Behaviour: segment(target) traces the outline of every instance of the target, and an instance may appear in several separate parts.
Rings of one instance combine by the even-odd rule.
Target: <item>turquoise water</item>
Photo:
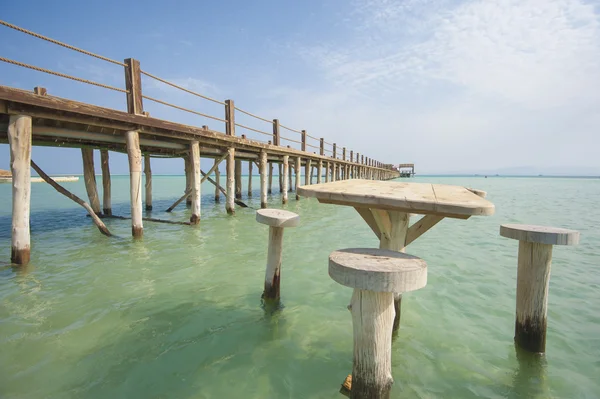
[[[32,264],[22,270],[0,267],[0,398],[341,398],[337,389],[352,367],[352,325],[347,307],[352,291],[332,281],[327,275],[327,257],[332,250],[355,246],[377,246],[377,239],[353,209],[292,198],[286,208],[302,215],[300,227],[285,230],[282,287],[283,310],[273,314],[264,313],[261,301],[268,228],[255,222],[253,209],[238,208],[235,217],[226,216],[223,203],[214,205],[214,187],[203,185],[202,221],[199,227],[146,223],[144,240],[132,242],[129,221],[109,220],[105,222],[117,237],[106,238],[95,229],[83,210],[45,184],[32,184]],[[463,185],[485,190],[496,207],[496,216],[442,221],[408,248],[408,252],[426,259],[430,268],[427,288],[404,295],[401,331],[393,346],[393,398],[600,398],[600,257],[596,248],[600,238],[600,179],[436,177],[422,177],[411,180]],[[579,247],[555,247],[550,287],[547,353],[543,359],[517,357],[513,343],[517,253],[517,242],[498,236],[500,223],[544,224],[577,229],[583,234]],[[187,220],[190,212],[182,205],[170,215],[163,212],[183,191],[184,177],[154,177],[154,217]],[[0,187],[0,261],[10,257],[10,184]],[[129,214],[127,177],[113,178],[114,213]],[[85,199],[83,182],[63,184]],[[280,193],[270,196],[269,206],[280,207]],[[256,209],[259,205],[258,190],[247,203]]]

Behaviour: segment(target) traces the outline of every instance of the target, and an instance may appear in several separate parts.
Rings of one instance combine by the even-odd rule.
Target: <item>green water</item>
[[[377,246],[377,239],[353,209],[319,204],[313,200],[290,201],[286,208],[301,214],[301,225],[285,232],[281,291],[284,308],[279,313],[268,315],[260,306],[268,230],[255,222],[253,209],[238,208],[235,218],[225,215],[224,202],[214,205],[214,187],[203,185],[202,221],[199,227],[146,223],[143,242],[131,241],[129,221],[107,220],[107,225],[118,237],[102,237],[81,209],[42,183],[32,185],[32,265],[22,270],[0,267],[0,398],[340,398],[339,386],[352,367],[352,327],[347,305],[352,291],[332,281],[327,274],[327,254],[336,249],[357,246]],[[496,216],[443,221],[409,247],[408,252],[424,258],[429,264],[428,286],[404,296],[401,331],[393,346],[393,398],[600,398],[600,257],[597,250],[600,237],[600,179],[424,177],[411,180],[463,185],[485,190],[496,207]],[[550,287],[547,355],[542,359],[517,359],[513,342],[517,252],[517,242],[499,237],[499,224],[511,222],[554,225],[576,229],[583,235],[579,247],[555,247]],[[163,212],[183,191],[184,177],[154,177],[154,217],[186,220],[190,213],[183,205],[170,215]],[[0,185],[0,261],[10,259],[10,185]],[[114,213],[128,214],[128,178],[113,178]],[[83,181],[64,184],[85,199]],[[257,190],[248,202],[254,209],[260,205]],[[271,207],[280,207],[279,192],[268,200]]]

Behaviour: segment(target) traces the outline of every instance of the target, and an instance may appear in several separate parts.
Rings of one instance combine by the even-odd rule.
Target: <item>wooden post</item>
[[[344,162],[342,165],[341,171],[342,179],[345,180],[347,179],[347,166]],[[343,147],[342,152],[342,160],[345,161],[346,159],[346,149],[347,148]]]
[[[301,137],[301,150],[305,152],[306,150],[306,131],[304,130],[302,130]]]
[[[139,115],[143,114],[143,105],[142,92],[141,73],[140,64],[137,60],[130,58],[124,60],[126,67],[124,68],[125,74],[125,84],[127,92],[127,105],[128,113]]]
[[[293,176],[294,165],[291,163],[289,163],[289,170],[288,177],[289,181],[288,188],[288,192],[292,192],[294,190],[293,179],[292,174]]]
[[[280,193],[283,193],[283,182],[282,169],[282,165],[280,162],[278,165],[278,173],[279,189]]]
[[[200,223],[201,209],[201,186],[200,163],[200,150],[198,141],[192,141],[190,144],[190,151],[192,167],[192,191],[191,195],[192,199],[192,214],[190,218],[190,224],[195,225]]]
[[[185,175],[186,183],[185,192],[190,192],[191,194],[192,186],[192,165],[191,158],[189,154],[188,154],[184,156],[184,161]],[[192,199],[190,194],[186,198],[186,206],[191,207]]]
[[[288,202],[288,186],[289,164],[289,156],[284,154],[283,159],[283,175],[282,179],[283,187],[282,203],[285,204]]]
[[[336,181],[336,164],[334,161],[332,164],[332,172],[331,181],[334,182]]]
[[[228,214],[235,214],[234,191],[235,193],[234,175],[235,153],[235,148],[231,147],[226,151],[228,151],[226,161],[226,177],[227,181],[226,188],[226,210]]]
[[[252,161],[248,161],[248,196],[249,198],[252,197],[252,175],[253,163]]]
[[[258,210],[256,214],[256,221],[269,226],[269,237],[267,263],[265,276],[264,289],[262,299],[266,301],[279,301],[280,297],[280,273],[282,261],[283,239],[283,232],[284,228],[297,226],[299,223],[299,215],[288,211],[276,209],[271,209],[267,210]]]
[[[100,150],[101,158],[101,163],[103,186],[103,214],[107,216],[112,216],[111,195],[111,182],[109,162],[109,155],[108,150]]]
[[[268,169],[268,194],[272,194],[272,188],[273,172],[273,168],[272,163],[268,162],[267,161]]]
[[[230,136],[235,136],[235,108],[233,100],[225,100],[225,108],[226,130],[226,134]]]
[[[335,160],[337,157],[337,147],[336,143],[333,143],[333,155],[332,155]]]
[[[279,120],[277,119],[273,119],[273,144],[277,146],[280,146],[280,127]]]
[[[264,150],[260,152],[259,164],[260,174],[260,186],[261,196],[260,194],[261,202],[261,208],[267,208],[267,154]]]
[[[567,229],[529,225],[506,224],[500,226],[500,234],[505,237],[519,240],[517,283],[515,333],[514,340],[519,347],[529,352],[540,353],[545,352],[546,340],[548,294],[553,245],[576,245],[579,241],[579,232]]]
[[[127,149],[130,171],[130,195],[131,205],[132,227],[132,234],[134,238],[141,238],[143,235],[142,208],[142,196],[141,191],[142,181],[141,176],[142,168],[141,153],[139,145],[139,135],[137,131],[126,131],[126,139]]]
[[[90,204],[92,208],[97,215],[101,214],[99,197],[98,196],[95,172],[93,153],[93,149],[89,148],[81,148],[83,163],[84,181]]]
[[[305,161],[305,185],[311,185],[311,162],[310,158],[307,158]]]
[[[327,162],[324,162],[324,169],[325,175],[324,175],[326,184],[328,181],[329,183],[329,162],[325,161]]]
[[[242,183],[241,179],[242,169],[241,160],[236,158],[235,163],[235,198],[237,199],[241,199],[242,197]]]
[[[220,171],[218,166],[216,166],[214,171],[215,175],[215,179],[216,183],[215,188],[215,202],[220,202],[220,192],[219,188],[220,184]],[[218,159],[215,159],[213,164],[218,165],[219,161]]]
[[[392,323],[394,318],[393,291],[401,290],[405,292],[419,289],[425,286],[427,281],[427,264],[422,260],[413,256],[385,250],[357,248],[350,248],[332,252],[329,258],[329,276],[335,281],[345,286],[354,288],[350,308],[352,314],[354,350],[350,397],[356,399],[388,399],[393,381],[391,370]]]
[[[153,209],[152,202],[152,177],[150,157],[147,153],[144,157],[144,169],[146,181],[145,182],[145,207],[146,211],[150,211]]]
[[[9,117],[8,134],[8,139],[10,150],[10,165],[12,176],[12,221],[11,252],[11,262],[20,265],[27,265],[30,260],[30,211],[31,177],[30,165],[31,161],[32,133],[32,117],[24,115],[12,115]]]
[[[298,188],[301,184],[300,178],[301,168],[301,159],[300,157],[296,157],[295,174],[295,182],[296,200],[298,200],[301,198],[298,194]]]
[[[326,155],[325,154],[324,147],[324,138],[320,138],[320,150],[319,154],[322,156]]]
[[[320,159],[319,158],[317,169],[317,184],[321,184],[322,180],[322,173],[323,161]]]

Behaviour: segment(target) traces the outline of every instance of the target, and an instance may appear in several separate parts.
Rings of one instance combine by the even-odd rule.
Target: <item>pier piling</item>
[[[109,155],[108,150],[100,150],[101,158],[102,179],[103,183],[103,214],[106,216],[112,216],[111,193],[111,179],[110,174]]]
[[[227,149],[226,168],[226,210],[228,214],[235,214],[234,193],[235,189],[234,178],[235,148],[231,147]]]
[[[150,157],[147,153],[144,157],[144,166],[145,180],[146,178],[145,185],[145,210],[150,212],[153,208],[152,201],[152,179],[151,164]]]
[[[261,151],[259,160],[260,178],[260,188],[261,196],[260,194],[261,202],[261,208],[267,208],[267,155],[266,151]]]
[[[89,148],[81,148],[82,155],[83,167],[84,181],[90,204],[95,213],[99,215],[101,214],[100,205],[97,189],[97,185],[96,180],[93,153],[93,149]]]
[[[283,159],[283,163],[282,168],[283,172],[282,181],[283,185],[282,192],[282,203],[285,204],[288,202],[288,185],[289,163],[289,156],[284,154]]]
[[[192,141],[190,145],[191,166],[192,166],[191,176],[192,190],[191,194],[192,202],[191,208],[192,212],[190,219],[190,224],[195,225],[200,223],[201,209],[201,184],[200,161],[200,150],[198,141]]]
[[[141,176],[142,168],[141,153],[139,143],[139,133],[136,131],[126,131],[126,141],[129,164],[130,172],[130,196],[131,206],[132,228],[132,234],[134,238],[141,238],[143,234],[142,207],[142,181]]]
[[[579,232],[572,230],[542,226],[511,224],[506,224],[500,226],[500,235],[507,238],[519,240],[516,302],[515,343],[521,348],[529,352],[540,353],[545,353],[547,320],[547,308],[552,252],[553,245],[575,245],[579,243]]]
[[[11,262],[20,265],[27,265],[30,260],[30,212],[31,178],[30,166],[31,160],[32,134],[32,121],[31,117],[23,115],[11,115],[9,118],[8,133],[8,137],[10,152],[10,165],[12,176],[12,221],[11,252]]]

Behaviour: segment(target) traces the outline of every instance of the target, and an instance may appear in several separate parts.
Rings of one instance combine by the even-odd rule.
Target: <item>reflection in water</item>
[[[523,398],[534,398],[539,399],[551,397],[547,385],[547,362],[544,354],[527,352],[515,344],[516,355],[518,363],[518,367],[513,377],[513,388],[508,397],[512,399]]]

